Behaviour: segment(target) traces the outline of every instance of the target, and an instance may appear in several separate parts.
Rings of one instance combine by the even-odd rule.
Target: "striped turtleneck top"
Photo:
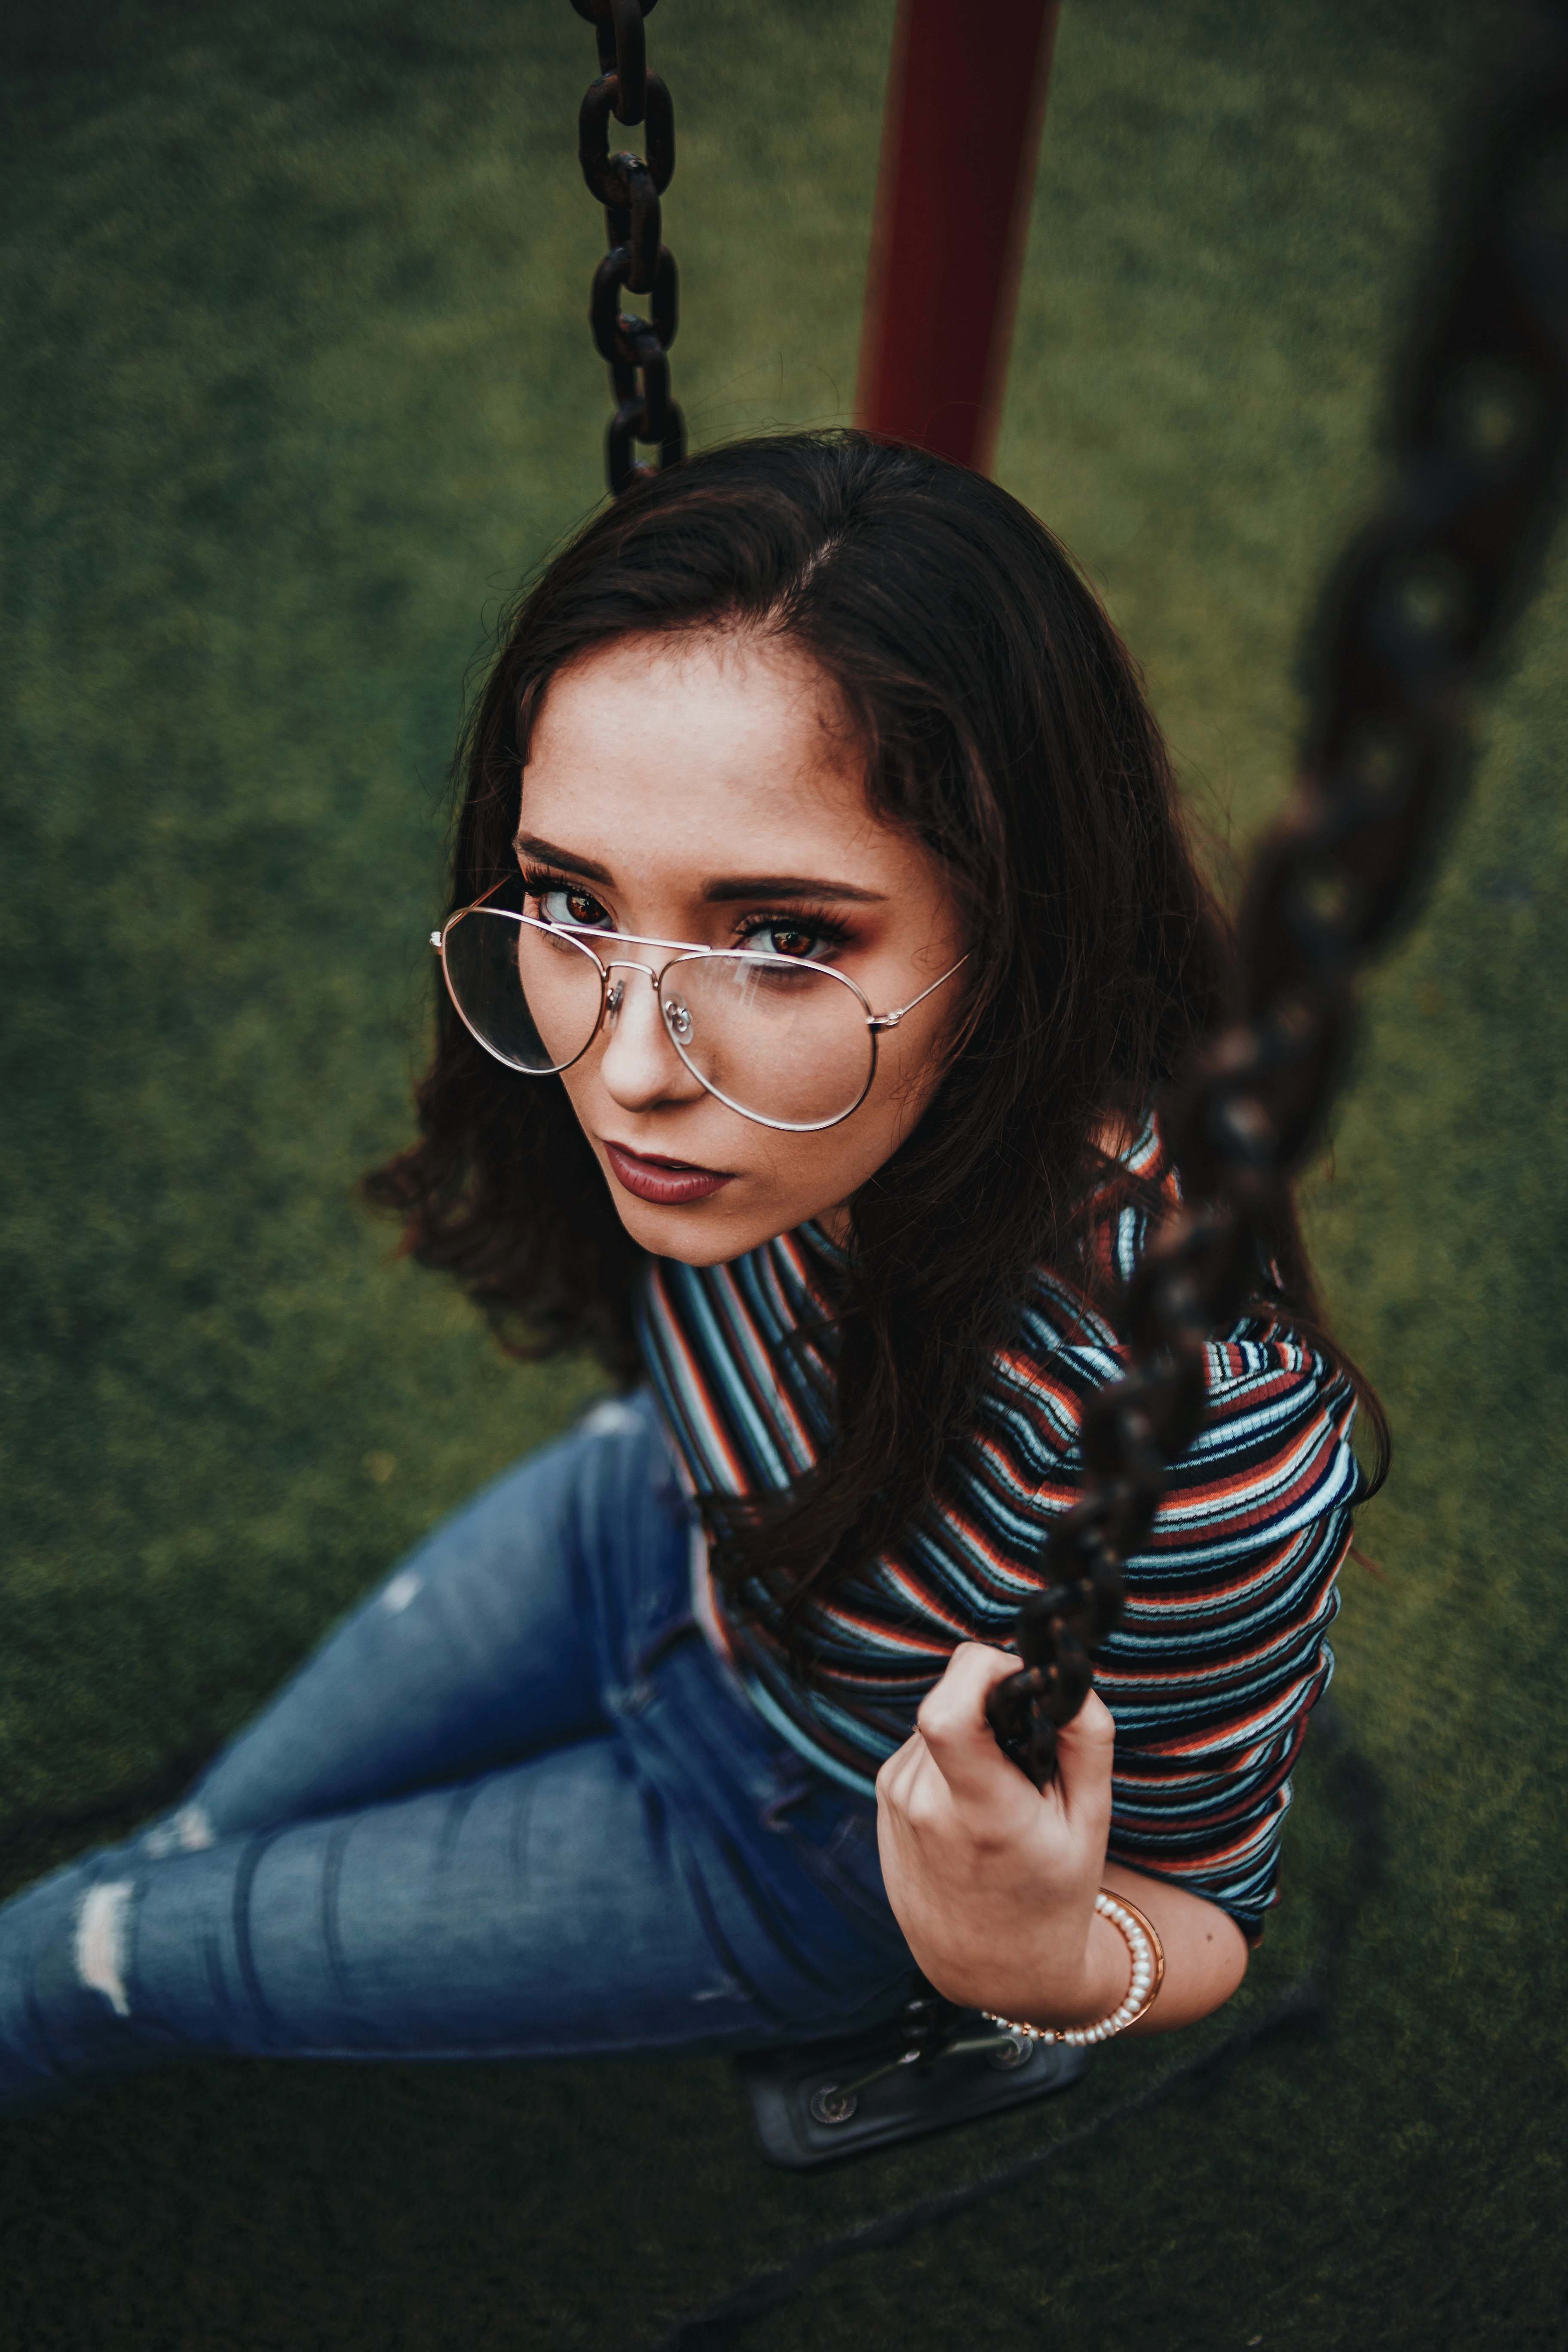
[[[1345,1376],[1281,1326],[1250,1319],[1208,1345],[1210,1419],[1173,1475],[1145,1549],[1127,1564],[1125,1615],[1100,1652],[1096,1685],[1116,1721],[1110,1858],[1181,1883],[1226,1908],[1250,1936],[1274,1897],[1280,1836],[1307,1717],[1333,1670],[1327,1637],[1362,1480],[1349,1443],[1355,1400]],[[1079,1426],[1089,1396],[1124,1370],[1124,1352],[1109,1326],[1061,1281],[1042,1271],[1024,1302],[1015,1341],[993,1358],[975,1426],[946,1457],[932,1513],[895,1545],[805,1611],[800,1629],[815,1668],[808,1681],[792,1674],[772,1602],[753,1590],[735,1607],[700,1572],[699,1612],[763,1714],[813,1765],[868,1795],[880,1763],[911,1734],[918,1705],[963,1639],[1005,1646],[1019,1600],[1041,1585],[1040,1553],[1049,1521],[1073,1506],[1080,1488]],[[642,1353],[679,1459],[698,1499],[777,1491],[812,1465],[831,1438],[832,1340],[795,1335],[827,1314],[840,1252],[809,1223],[719,1266],[652,1261],[641,1314]],[[1148,1219],[1130,1206],[1108,1220],[1100,1240],[1125,1277],[1142,1250]],[[1173,1192],[1174,1181],[1152,1120],[1126,1157],[1134,1175]]]

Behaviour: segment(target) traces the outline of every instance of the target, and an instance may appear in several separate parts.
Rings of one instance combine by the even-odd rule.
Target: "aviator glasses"
[[[455,1010],[481,1046],[509,1067],[533,1076],[557,1075],[582,1058],[603,1026],[615,1024],[637,973],[646,976],[654,991],[665,1034],[683,1065],[709,1093],[750,1121],[782,1131],[810,1132],[837,1126],[862,1104],[876,1076],[878,1039],[953,976],[967,955],[906,1004],[879,1015],[854,980],[829,964],[755,950],[718,949],[546,920],[492,905],[503,884],[430,933]],[[649,963],[623,953],[628,948],[658,950],[663,960]]]

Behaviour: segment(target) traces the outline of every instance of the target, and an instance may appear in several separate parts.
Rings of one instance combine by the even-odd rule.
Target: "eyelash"
[[[536,903],[552,892],[563,892],[593,899],[594,894],[579,883],[563,875],[541,867],[524,866],[520,869],[526,898]],[[595,906],[603,903],[594,899]]]
[[[825,909],[799,906],[752,911],[741,919],[736,927],[737,938],[749,939],[768,929],[792,926],[809,931],[828,949],[837,950],[854,938],[853,929]],[[552,891],[570,892],[592,899],[595,895],[567,876],[541,867],[523,866],[521,873],[527,898],[536,903]]]
[[[756,911],[742,919],[736,929],[739,938],[752,938],[766,929],[794,928],[809,932],[826,949],[835,950],[846,945],[854,936],[849,928],[825,911],[800,907],[785,910],[782,908]],[[813,960],[821,960],[819,949]]]

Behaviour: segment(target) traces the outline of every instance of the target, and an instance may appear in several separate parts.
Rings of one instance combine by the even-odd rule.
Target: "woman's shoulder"
[[[1105,1310],[1049,1269],[1040,1268],[1031,1285],[1013,1343],[996,1351],[989,1384],[994,1403],[1047,1391],[1079,1412],[1091,1392],[1122,1377],[1130,1368],[1130,1350]],[[1250,1313],[1209,1337],[1205,1352],[1210,1427],[1243,1411],[1278,1420],[1291,1412],[1338,1410],[1353,1391],[1348,1376],[1325,1348],[1292,1325],[1286,1311]]]
[[[1351,1509],[1365,1492],[1352,1443],[1357,1403],[1353,1382],[1330,1352],[1278,1312],[1246,1315],[1206,1341],[1205,1416],[1191,1444],[1169,1465],[1165,1498],[1148,1550],[1162,1559],[1174,1548],[1188,1564],[1298,1536],[1337,1508]],[[1013,1486],[1069,1506],[1081,1471],[1083,1423],[1095,1395],[1129,1370],[1129,1349],[1101,1311],[1043,1268],[1023,1317],[1017,1343],[994,1357],[976,1433],[982,1453],[994,1465],[1005,1463]]]
[[[1156,1229],[1182,1202],[1181,1182],[1157,1115],[1151,1110],[1142,1121],[1106,1126],[1099,1139],[1110,1161],[1091,1207],[1079,1266],[1069,1271],[1041,1263],[1033,1269],[1025,1289],[1015,1348],[999,1352],[997,1369],[1005,1381],[1050,1367],[1052,1381],[1073,1383],[1087,1391],[1123,1376],[1130,1352],[1115,1323],[1115,1299],[1134,1276]],[[1331,1353],[1292,1324],[1289,1308],[1260,1304],[1210,1337],[1206,1349],[1211,1412],[1246,1402],[1335,1397],[1349,1382]]]

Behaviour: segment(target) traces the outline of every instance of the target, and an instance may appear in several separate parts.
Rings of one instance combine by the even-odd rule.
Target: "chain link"
[[[605,208],[608,251],[594,274],[589,318],[595,348],[609,367],[616,406],[605,435],[608,487],[615,497],[685,454],[685,424],[680,409],[670,396],[668,352],[678,330],[678,274],[674,257],[663,243],[660,199],[673,176],[676,156],[673,107],[668,88],[647,66],[644,22],[658,0],[573,0],[574,8],[595,27],[600,71],[581,102],[578,130],[578,157],[589,191]],[[623,126],[646,122],[646,157],[609,150],[611,115]],[[650,296],[647,318],[620,310],[621,291]],[[637,443],[658,448],[658,467],[635,457]]]
[[[1445,265],[1408,360],[1394,422],[1396,476],[1388,507],[1353,539],[1328,584],[1321,613],[1321,671],[1296,790],[1256,853],[1238,918],[1239,983],[1232,1021],[1204,1042],[1162,1106],[1184,1205],[1156,1231],[1121,1308],[1131,1370],[1096,1398],[1084,1417],[1082,1499],[1053,1527],[1043,1557],[1048,1588],[1024,1603],[1015,1627],[1023,1668],[994,1690],[987,1715],[1001,1745],[1039,1787],[1051,1777],[1058,1727],[1072,1718],[1092,1685],[1092,1654],[1121,1615],[1124,1564],[1147,1538],[1173,1462],[1205,1420],[1205,1342],[1257,1297],[1263,1261],[1260,1234],[1324,1126],[1350,1038],[1352,978],[1415,905],[1437,831],[1468,764],[1470,689],[1529,583],[1547,533],[1568,427],[1568,32],[1556,11],[1528,22],[1525,47],[1479,130],[1464,212],[1445,243]]]

